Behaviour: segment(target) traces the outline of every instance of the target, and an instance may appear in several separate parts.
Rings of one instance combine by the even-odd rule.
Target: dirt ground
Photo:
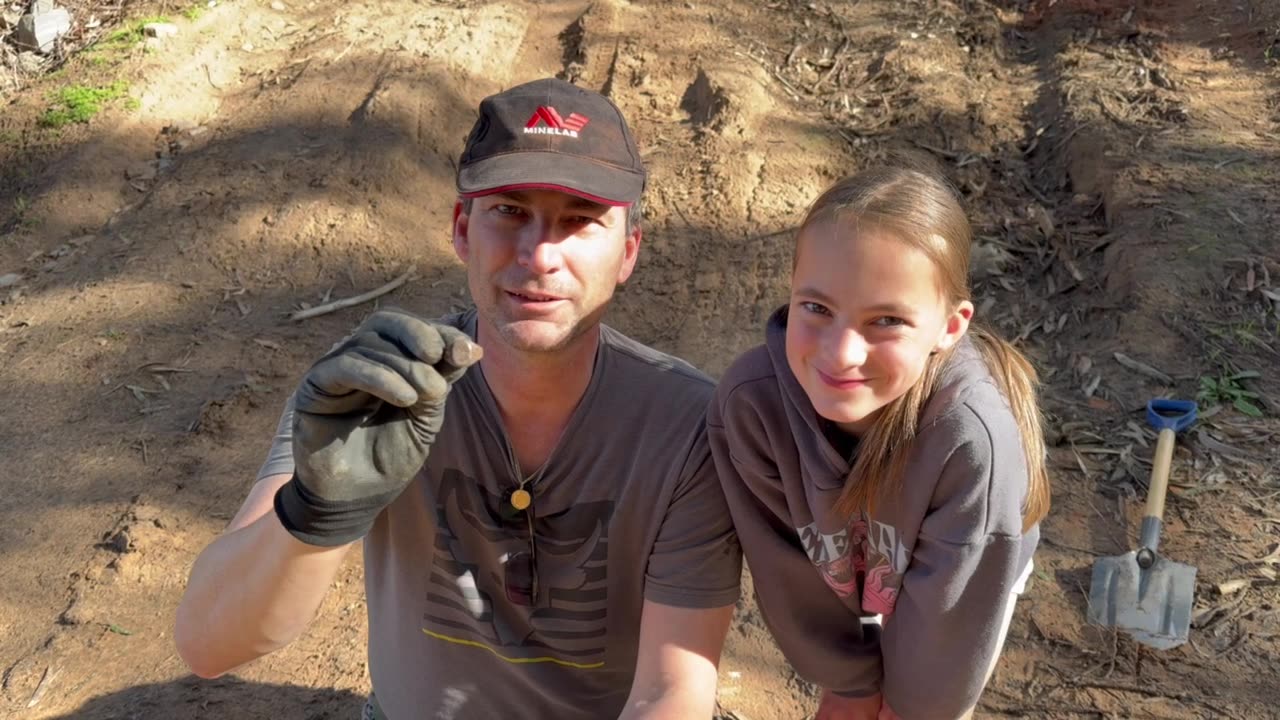
[[[228,0],[211,7],[113,5],[101,30],[154,13],[174,17],[177,36],[73,54],[51,75],[20,75],[11,46],[0,56],[0,300],[0,716],[19,718],[353,718],[368,686],[360,554],[354,553],[310,632],[290,647],[217,682],[186,674],[168,634],[193,556],[224,527],[249,488],[282,404],[305,366],[374,306],[370,304],[296,323],[289,312],[377,287],[410,269],[415,278],[381,301],[438,314],[467,303],[463,274],[446,241],[455,159],[481,96],[552,73],[609,94],[631,118],[652,173],[640,269],[608,317],[622,331],[716,373],[760,338],[765,316],[785,298],[792,229],[809,201],[832,180],[875,161],[935,162],[964,194],[978,235],[974,270],[980,315],[1020,343],[1041,369],[1055,496],[1033,578],[978,716],[1066,718],[1280,718],[1280,477],[1280,6],[1269,0],[1234,2],[1065,0],[747,1]],[[1160,653],[1084,621],[1093,558],[1120,553],[1135,537],[1155,437],[1142,420],[1145,400],[1159,396],[1199,398],[1203,419],[1178,445],[1163,550],[1199,569],[1191,643]],[[721,712],[738,720],[800,719],[812,712],[817,693],[781,660],[747,592],[722,665]],[[129,92],[88,123],[53,129],[39,124],[52,92],[74,83],[101,86],[124,80]]]

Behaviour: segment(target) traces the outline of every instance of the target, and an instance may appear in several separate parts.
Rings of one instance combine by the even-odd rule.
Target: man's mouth
[[[519,301],[529,303],[546,303],[558,301],[564,299],[560,297],[536,291],[526,290],[505,290],[506,293]]]

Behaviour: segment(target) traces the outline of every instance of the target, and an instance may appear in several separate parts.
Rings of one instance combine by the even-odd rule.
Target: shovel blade
[[[1136,553],[1132,551],[1124,555],[1100,558],[1095,562],[1090,592],[1088,615],[1091,623],[1127,631],[1139,642],[1158,649],[1169,649],[1187,642],[1193,603],[1196,569],[1189,565],[1173,562],[1157,555],[1152,567],[1143,570],[1138,564]]]

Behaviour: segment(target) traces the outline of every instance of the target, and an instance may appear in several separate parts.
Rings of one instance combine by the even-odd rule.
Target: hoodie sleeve
[[[940,454],[941,471],[902,583],[895,611],[885,624],[882,648],[884,664],[884,696],[886,704],[905,720],[955,720],[977,703],[999,644],[1004,615],[1023,566],[1029,558],[1023,549],[1021,506],[1026,486],[1026,467],[1020,456],[995,458],[994,447],[1010,448],[1007,437],[994,446],[991,432],[971,409],[964,405],[932,430],[931,446],[951,449]],[[937,462],[926,462],[909,472],[939,473]],[[924,677],[928,682],[929,692],[919,691]]]
[[[709,436],[716,467],[752,578],[759,609],[777,644],[801,677],[846,696],[866,696],[879,692],[881,669],[877,627],[862,624],[859,616],[840,601],[822,579],[804,551],[787,505],[786,495],[761,412],[767,409],[754,405],[750,383],[729,388],[722,382],[708,417]],[[788,437],[789,430],[781,427],[778,440]],[[756,381],[760,386],[772,379]]]

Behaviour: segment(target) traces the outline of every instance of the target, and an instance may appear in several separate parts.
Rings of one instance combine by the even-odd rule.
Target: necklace
[[[503,514],[512,517],[519,513],[527,511],[532,506],[533,497],[530,491],[542,477],[554,453],[554,448],[538,469],[526,476],[521,472],[518,460],[511,442],[507,438],[506,447],[507,459],[514,476],[520,479],[515,488],[510,488],[504,492],[502,506]]]

